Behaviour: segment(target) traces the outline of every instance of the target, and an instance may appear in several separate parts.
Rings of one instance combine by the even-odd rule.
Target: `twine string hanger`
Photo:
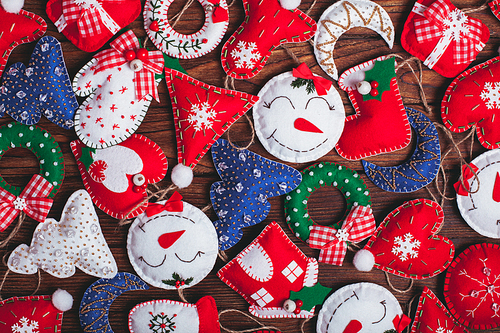
[[[235,309],[226,309],[221,311],[220,311],[218,316],[219,318],[219,322],[221,329],[222,329],[227,332],[232,333],[247,333],[254,332],[260,330],[273,330],[282,332],[282,330],[274,326],[267,326],[262,323],[250,315],[242,311]],[[242,330],[232,330],[225,327],[222,323],[222,316],[227,313],[231,313],[231,312],[240,314],[246,317],[261,326],[254,328]]]
[[[183,7],[180,12],[174,15],[171,19],[173,21],[171,25],[172,28],[174,28],[177,24],[181,18],[182,16],[186,11],[194,2],[196,0],[188,0]],[[235,0],[233,0],[228,4],[228,8],[229,8],[234,4]]]
[[[26,213],[24,211],[20,211],[17,223],[14,228],[6,238],[0,242],[0,248],[3,248],[7,246],[10,241],[11,240],[12,240],[19,231],[26,217]]]
[[[410,279],[410,282],[407,288],[405,289],[399,289],[395,287],[392,283],[388,272],[384,271],[385,276],[388,284],[391,289],[399,293],[403,293],[404,294],[408,292],[412,289],[414,283],[414,279]]]

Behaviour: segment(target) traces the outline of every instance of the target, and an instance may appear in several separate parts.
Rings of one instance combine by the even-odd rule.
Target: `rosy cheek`
[[[161,247],[165,249],[167,249],[170,247],[184,234],[185,230],[180,230],[182,231],[178,231],[166,233],[163,234],[158,237],[158,242]]]

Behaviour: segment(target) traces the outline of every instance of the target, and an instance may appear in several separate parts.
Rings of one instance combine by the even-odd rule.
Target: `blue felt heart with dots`
[[[293,190],[300,184],[302,177],[300,172],[284,164],[272,161],[250,151],[246,150],[240,150],[230,145],[228,141],[220,139],[212,147],[212,155],[214,164],[218,173],[222,180],[212,184],[210,192],[211,201],[219,220],[213,222],[218,234],[220,251],[229,249],[239,241],[243,235],[242,228],[254,225],[264,220],[270,212],[271,206],[268,198],[285,194]]]
[[[2,86],[0,86],[0,117],[6,112],[17,121],[26,125],[32,125],[38,123],[42,114],[49,120],[61,127],[68,129],[74,127],[73,118],[78,105],[64,61],[60,43],[53,37],[47,36],[40,39],[33,52],[28,67],[21,63],[15,63],[4,72]]]

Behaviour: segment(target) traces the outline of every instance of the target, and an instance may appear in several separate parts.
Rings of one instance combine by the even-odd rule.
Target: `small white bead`
[[[358,91],[361,95],[365,95],[369,94],[371,90],[371,86],[369,82],[365,81],[362,81],[356,84],[356,86]]]
[[[141,173],[134,175],[132,179],[133,184],[137,186],[142,186],[145,182],[145,178]]]

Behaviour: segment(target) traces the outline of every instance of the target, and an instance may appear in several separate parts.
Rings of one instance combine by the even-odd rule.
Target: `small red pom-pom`
[[[371,87],[374,89],[376,89],[379,85],[380,84],[376,81],[372,81],[371,83]]]
[[[377,89],[373,89],[370,91],[370,95],[374,97],[377,96],[378,96],[379,93]]]
[[[296,306],[300,308],[303,304],[303,301],[299,300],[295,300]]]
[[[136,54],[133,50],[130,50],[126,51],[124,55],[126,60],[129,61],[131,61],[135,59],[136,58]]]
[[[140,48],[137,52],[137,57],[138,59],[143,61],[148,59],[148,51],[144,48]]]
[[[150,24],[149,28],[151,31],[158,32],[159,30],[159,26],[158,21],[154,21]]]
[[[295,314],[299,314],[301,311],[300,307],[297,307],[294,311],[293,313]]]

